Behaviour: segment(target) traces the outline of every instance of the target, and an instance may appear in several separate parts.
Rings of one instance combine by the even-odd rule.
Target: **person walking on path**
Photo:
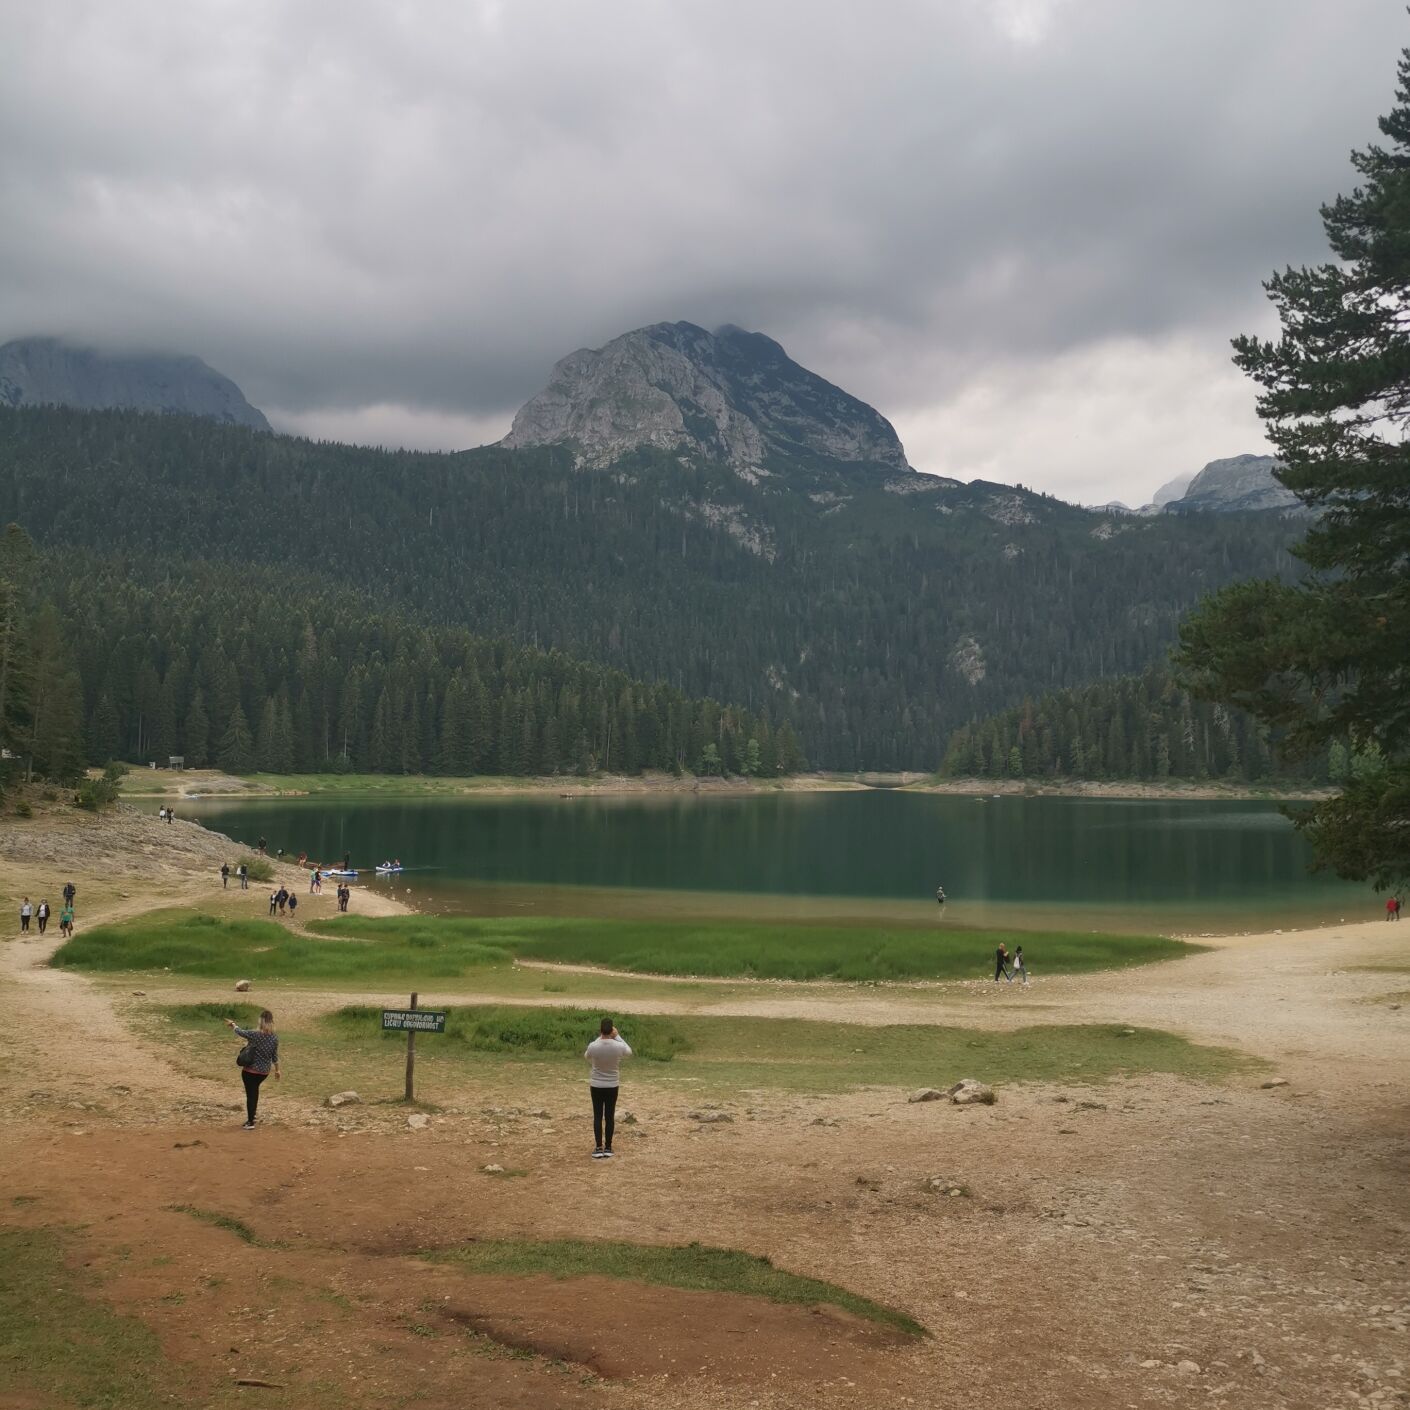
[[[347,913],[350,896],[350,888],[344,885],[340,885],[337,892],[338,900],[338,908],[340,912]]]
[[[245,1040],[245,1045],[237,1056],[237,1064],[241,1070],[246,1102],[247,1118],[242,1129],[254,1130],[261,1085],[272,1071],[277,1081],[281,1079],[278,1056],[279,1042],[272,1013],[267,1009],[261,1012],[257,1031],[240,1028],[231,1018],[225,1021],[235,1034]]]
[[[276,893],[276,899],[278,911],[281,916],[284,912],[289,898],[289,893],[286,887],[281,884]]]
[[[995,953],[996,965],[994,980],[996,984],[1002,975],[1008,982],[1012,984],[1012,975],[1008,968],[1009,958],[1005,943],[1000,942]]]
[[[290,919],[294,918],[298,903],[298,899],[295,893],[290,892],[287,901],[288,912]]]
[[[266,840],[262,835],[258,840],[257,846],[259,854],[262,856],[266,855]]]
[[[61,910],[59,919],[61,934],[67,938],[71,938],[74,931],[74,910],[71,903],[66,903]]]
[[[277,888],[271,891],[269,899],[269,912],[270,916],[274,916],[277,912],[279,904],[279,893]]]
[[[1014,954],[1012,968],[1014,974],[1019,976],[1023,985],[1028,984],[1028,972],[1024,958],[1022,946],[1017,946]]]
[[[1393,894],[1386,900],[1386,921],[1398,921],[1401,904],[1400,899],[1397,895]]]
[[[76,889],[73,883],[70,881],[65,884],[63,891],[63,898],[66,904],[71,907],[75,904]]]
[[[241,890],[248,890],[248,865],[242,862],[237,869],[237,874]]]
[[[28,933],[30,926],[30,921],[33,910],[32,904],[26,894],[22,899],[19,911],[21,933]]]
[[[38,930],[41,935],[45,933],[50,915],[50,907],[47,900],[41,900],[36,912]]]
[[[321,888],[321,875],[319,869],[315,867],[310,877],[309,894],[317,894]]]
[[[230,867],[227,862],[223,862],[220,869],[223,890],[228,889],[228,881],[230,873]]]
[[[615,1112],[620,1080],[620,1065],[623,1060],[632,1056],[632,1050],[619,1033],[611,1018],[601,1019],[599,1036],[589,1043],[583,1057],[591,1064],[589,1081],[593,1115],[594,1146],[593,1159],[611,1158],[615,1121]]]

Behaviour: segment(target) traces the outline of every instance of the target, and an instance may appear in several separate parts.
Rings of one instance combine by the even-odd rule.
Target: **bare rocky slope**
[[[1286,510],[1300,508],[1300,500],[1274,476],[1282,464],[1273,456],[1244,454],[1210,462],[1191,481],[1182,496],[1165,503],[1166,510],[1208,512]]]
[[[799,463],[868,467],[889,472],[910,470],[894,427],[874,409],[791,360],[777,341],[730,325],[711,332],[687,322],[657,323],[619,336],[600,349],[580,349],[556,363],[548,386],[521,408],[503,445],[511,449],[556,444],[572,445],[581,464],[601,466],[642,447],[693,454],[727,464],[748,477],[767,474],[774,465]]]

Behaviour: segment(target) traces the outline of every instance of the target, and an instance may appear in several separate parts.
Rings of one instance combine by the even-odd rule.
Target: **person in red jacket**
[[[1387,898],[1386,907],[1386,917],[1387,921],[1398,921],[1401,904],[1399,896],[1394,894]]]

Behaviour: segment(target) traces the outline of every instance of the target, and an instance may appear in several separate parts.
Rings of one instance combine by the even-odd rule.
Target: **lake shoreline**
[[[773,779],[680,777],[670,774],[511,777],[493,776],[468,777],[370,774],[232,775],[216,770],[133,770],[122,783],[124,798],[181,798],[231,801],[297,797],[373,797],[378,798],[555,796],[561,799],[662,794],[705,796],[763,796],[776,793],[817,793],[883,791],[981,797],[1036,797],[1120,800],[1265,801],[1288,802],[1315,801],[1336,795],[1330,788],[1237,785],[1214,781],[1204,782],[1121,780],[941,778],[919,772],[812,772]]]

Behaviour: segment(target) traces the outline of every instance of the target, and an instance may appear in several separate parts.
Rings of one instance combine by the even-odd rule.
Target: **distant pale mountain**
[[[262,412],[250,405],[237,385],[196,357],[110,353],[49,338],[24,338],[0,345],[0,406],[55,405],[91,410],[127,409],[184,413],[261,430],[271,429]]]
[[[1167,504],[1167,509],[1183,512],[1221,512],[1298,509],[1302,505],[1295,495],[1277,480],[1274,473],[1282,464],[1273,456],[1245,454],[1210,462],[1192,479],[1182,497]]]
[[[1151,499],[1151,504],[1159,507],[1181,498],[1195,477],[1195,472],[1187,472],[1176,476],[1157,489]]]
[[[891,424],[870,406],[795,363],[773,339],[728,325],[712,333],[686,322],[655,324],[620,336],[599,349],[575,351],[555,364],[548,386],[520,409],[502,446],[513,449],[559,444],[572,447],[580,466],[605,466],[634,450],[664,450],[725,464],[748,479],[794,468],[910,471],[903,449]]]

